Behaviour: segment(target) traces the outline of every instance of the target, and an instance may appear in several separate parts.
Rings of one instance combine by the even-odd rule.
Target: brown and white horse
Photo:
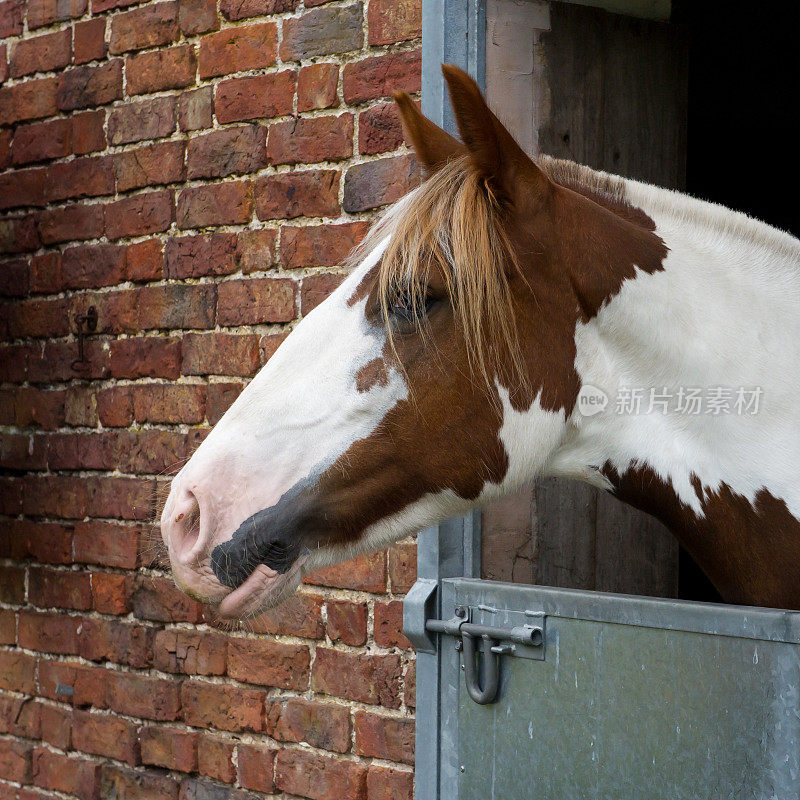
[[[175,478],[161,521],[176,581],[188,594],[218,606],[223,617],[247,616],[278,602],[296,587],[304,572],[374,549],[511,491],[538,475],[566,476],[599,485],[665,521],[728,601],[800,609],[800,373],[800,241],[745,216],[689,197],[552,159],[531,160],[489,110],[473,80],[455,67],[444,68],[463,145],[422,116],[406,94],[396,96],[406,134],[428,178],[382,217],[357,253],[356,265],[342,286],[299,324]],[[636,391],[646,400],[639,409],[628,403]]]

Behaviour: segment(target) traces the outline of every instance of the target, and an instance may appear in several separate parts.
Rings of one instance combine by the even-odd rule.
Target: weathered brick
[[[140,289],[138,293],[139,309],[139,324],[142,329],[177,329],[208,328],[213,327],[216,308],[217,287],[213,285],[171,285],[169,286],[147,287]]]
[[[201,423],[205,416],[205,401],[206,387],[202,385],[190,384],[171,385],[167,384],[152,384],[134,387],[133,392],[134,416],[137,422],[177,424],[177,423],[196,424]]]
[[[368,12],[368,26],[369,30],[368,41],[370,45],[385,45],[420,38],[422,30],[422,7],[421,0],[371,0]]]
[[[0,643],[13,646],[16,642],[16,616],[13,609],[0,609]]]
[[[78,204],[60,208],[46,209],[39,217],[38,229],[43,243],[48,244],[77,240],[82,240],[98,238],[102,235],[104,223],[104,206],[100,204]]]
[[[87,610],[92,607],[91,588],[91,582],[89,573],[58,570],[47,568],[36,568],[32,567],[29,571],[29,580],[28,595],[30,603],[41,608],[57,607],[66,609]]]
[[[113,194],[114,188],[113,162],[108,156],[78,158],[68,162],[61,162],[48,167],[44,194],[47,202],[55,202],[67,199],[75,199]]]
[[[264,16],[293,11],[298,3],[298,0],[220,0],[220,10],[228,20],[234,21],[251,17]]]
[[[74,24],[73,58],[74,64],[82,64],[105,58],[107,49],[105,41],[106,21],[105,17],[99,17]]]
[[[195,675],[224,675],[226,665],[227,639],[222,635],[176,629],[160,630],[156,635],[154,651],[155,655],[154,666],[158,669],[168,672]]]
[[[277,47],[277,34],[276,25],[270,22],[226,29],[206,36],[200,41],[199,60],[199,74],[203,78],[268,67],[275,62]]]
[[[257,180],[255,186],[255,208],[257,217],[262,220],[281,219],[291,219],[302,216],[313,217],[337,216],[339,208],[338,194],[340,173],[335,170],[310,170],[284,173],[266,176]]]
[[[47,614],[28,611],[22,611],[19,616],[18,631],[18,641],[20,646],[41,652],[63,654],[77,654],[80,619],[66,616],[60,613]]]
[[[302,315],[306,315],[329,296],[344,280],[346,276],[341,274],[325,273],[326,274],[313,275],[305,277],[302,282],[301,289],[301,311]]]
[[[153,630],[147,626],[129,623],[125,621],[102,619],[85,619],[82,624],[79,654],[85,659],[93,661],[109,661],[137,668],[144,668],[151,664],[153,657]]]
[[[114,172],[116,176],[117,190],[121,191],[176,182],[184,178],[184,143],[179,141],[169,141],[141,147],[118,154],[114,157]]]
[[[353,120],[352,114],[347,113],[336,116],[327,116],[311,118],[300,118],[296,120],[275,123],[270,126],[267,144],[267,154],[271,163],[276,164],[314,163],[322,161],[335,161],[352,156]]]
[[[3,583],[0,587],[0,601],[5,603],[20,604],[24,602],[25,596],[25,569],[20,567],[4,566],[0,568],[0,575],[3,579]]]
[[[235,224],[248,222],[252,215],[252,187],[249,181],[234,181],[223,183],[191,187],[183,190],[178,197],[177,208],[177,224],[179,228],[198,228],[215,225]]]
[[[29,289],[31,293],[51,294],[60,291],[63,286],[63,282],[61,270],[61,255],[57,252],[51,252],[32,257],[30,261],[29,274]]]
[[[227,783],[233,783],[236,777],[234,762],[234,742],[220,737],[205,733],[198,739],[198,772],[202,775]]]
[[[115,615],[124,615],[130,611],[129,599],[132,582],[131,576],[109,573],[95,573],[92,577],[92,597],[94,610],[102,614]]]
[[[89,798],[98,797],[100,774],[100,762],[91,759],[71,757],[40,747],[33,752],[32,772],[35,786]]]
[[[179,694],[180,682],[119,671],[111,671],[108,676],[108,693],[107,700],[109,708],[120,713],[141,718],[160,720],[174,720],[178,715],[181,707]]]
[[[96,111],[90,111],[74,115],[70,118],[72,123],[72,151],[77,155],[103,150],[106,146],[106,140],[104,128],[105,122],[105,111],[100,110]]]
[[[28,694],[35,694],[35,659],[30,655],[20,652],[2,650],[0,654],[0,687],[13,691]],[[26,616],[30,612],[23,612]]]
[[[11,147],[13,132],[9,129],[2,129],[0,132],[0,169],[4,169],[11,164]],[[1,84],[4,70],[2,58],[2,52],[0,49],[0,82]]]
[[[126,86],[129,96],[171,89],[185,88],[194,84],[197,64],[194,47],[188,44],[128,56],[126,60]]]
[[[411,649],[412,645],[403,633],[403,602],[398,600],[384,602],[376,602],[374,609],[374,635],[376,643],[384,647],[396,647],[404,649]]]
[[[184,720],[187,724],[198,727],[232,731],[262,731],[264,724],[264,692],[259,690],[249,690],[238,687],[187,680],[182,684],[181,693]]]
[[[367,622],[368,612],[366,603],[356,603],[345,600],[329,600],[326,605],[327,619],[326,629],[328,636],[334,643],[338,641],[351,646],[361,646],[366,643],[367,635]]]
[[[15,84],[14,86],[0,88],[0,125],[7,125],[22,121],[37,119],[54,115],[58,111],[57,96],[59,89],[59,78],[43,78]]]
[[[297,60],[318,56],[334,54],[341,54],[360,49],[363,44],[363,7],[361,1],[348,6],[322,7],[313,9],[296,18],[285,19],[283,27],[283,36],[280,48],[281,58],[286,61]]]
[[[188,622],[196,622],[200,619],[201,611],[200,604],[189,598],[178,589],[170,579],[142,575],[137,577],[132,599],[134,614],[137,618],[165,622],[183,621]]]
[[[377,105],[359,114],[359,153],[367,155],[377,154],[394,150],[403,143],[403,136],[402,127],[397,108],[394,103]]]
[[[412,587],[417,578],[417,553],[416,542],[402,542],[392,546],[389,550],[389,574],[392,592],[396,594],[405,593]]]
[[[37,72],[46,72],[63,68],[70,63],[72,46],[71,41],[71,32],[68,28],[63,30],[34,37],[18,42],[12,51],[10,65],[10,74],[14,77],[19,77]]]
[[[102,244],[67,248],[62,255],[62,273],[65,287],[74,289],[93,288],[117,284],[124,280],[125,274],[125,251],[123,247]]]
[[[87,0],[27,0],[27,17],[29,29],[39,28],[57,22],[80,17],[87,11]]]
[[[118,54],[127,51],[168,44],[176,41],[179,35],[178,18],[178,0],[169,0],[169,2],[151,3],[130,11],[115,15],[111,20],[109,47],[110,54]]]
[[[391,96],[394,91],[405,91],[412,94],[419,92],[421,87],[421,56],[419,50],[407,52],[389,53],[349,63],[345,66],[343,73],[343,88],[344,98],[347,103],[356,104],[368,100]]]
[[[324,704],[299,698],[283,698],[273,701],[268,708],[266,722],[266,731],[272,738],[286,742],[305,742],[319,748],[335,752],[344,753],[350,749],[351,726],[349,708],[340,705]]]
[[[108,120],[108,130],[109,142],[116,145],[169,136],[175,130],[175,97],[159,97],[143,101],[127,103],[112,110]]]
[[[72,127],[70,119],[57,119],[49,121],[19,126],[14,133],[12,157],[14,165],[23,164],[66,156],[72,151]]]
[[[122,718],[84,711],[74,711],[73,716],[72,741],[74,749],[87,753],[114,758],[132,764],[138,763],[138,740],[136,724]]]
[[[245,274],[257,271],[264,271],[277,264],[277,255],[276,251],[277,239],[277,231],[273,229],[245,230],[238,234],[236,256],[239,267]]]
[[[266,144],[266,128],[258,125],[245,125],[204,134],[190,140],[187,155],[187,174],[189,178],[223,177],[236,173],[245,173],[257,171],[267,165]]]
[[[186,92],[180,95],[178,102],[178,116],[179,126],[182,131],[193,131],[212,127],[213,121],[213,87],[207,86]]]
[[[322,225],[302,227],[283,227],[281,231],[281,260],[284,267],[288,269],[319,266],[334,266],[343,264],[353,247],[361,240],[368,230],[368,224],[360,222],[332,225]]]
[[[181,341],[152,336],[112,341],[110,348],[110,369],[113,376],[120,378],[160,377],[176,380],[180,373],[181,353]]]
[[[407,706],[414,709],[416,705],[416,661],[412,661],[407,667],[404,678],[404,699]]]
[[[273,778],[274,762],[276,751],[271,748],[257,745],[241,744],[237,749],[237,774],[238,782],[242,787],[272,794],[275,788]]]
[[[297,87],[298,105],[298,112],[334,107],[338,105],[338,86],[339,68],[337,64],[323,63],[318,63],[302,67],[299,74]]]
[[[169,228],[174,217],[174,204],[172,191],[157,191],[136,195],[118,200],[106,206],[105,217],[105,234],[110,239],[142,235],[163,231]]]
[[[5,38],[22,34],[23,30],[23,21],[25,10],[25,4],[20,0],[4,0],[0,5],[0,38]]]
[[[411,154],[380,159],[360,164],[350,168],[345,176],[343,208],[350,213],[371,209],[394,202],[399,199],[419,183],[419,175],[415,157]]]
[[[396,655],[375,655],[345,652],[318,647],[311,677],[311,688],[315,691],[373,705],[382,705],[388,708],[398,708],[400,704],[400,688],[402,672],[400,657]]]
[[[187,35],[205,33],[219,28],[219,20],[217,14],[216,0],[179,0],[179,23],[181,31]]]
[[[57,100],[58,108],[63,111],[87,108],[102,105],[122,98],[122,59],[114,59],[97,66],[80,66],[63,72],[58,80]]]
[[[142,763],[185,772],[194,772],[197,767],[197,744],[198,734],[166,727],[144,727],[140,734],[141,755]]]
[[[32,216],[0,220],[0,253],[12,253],[29,252],[37,249],[41,243],[36,222]],[[44,240],[44,234],[41,239]]]
[[[219,421],[236,398],[241,392],[244,387],[243,383],[221,382],[209,383],[207,390],[207,402],[206,411],[208,423],[213,426]]]
[[[33,746],[30,742],[8,739],[0,739],[0,778],[21,783],[29,783],[31,776],[31,763]]]
[[[230,638],[228,642],[227,655],[227,674],[236,679],[245,682],[288,689],[305,690],[308,686],[310,655],[308,647],[280,643],[263,639]]]
[[[129,245],[126,249],[126,275],[129,280],[136,282],[143,282],[160,278],[163,270],[163,260],[162,243],[157,239],[151,239]]]
[[[138,542],[138,529],[114,523],[89,521],[76,523],[73,536],[74,558],[79,562],[129,569],[135,568],[137,564]]]
[[[217,323],[222,326],[236,326],[245,324],[273,323],[290,321],[296,317],[296,283],[289,279],[273,278],[226,281],[218,286],[219,295],[217,310]]]
[[[228,79],[217,84],[214,106],[218,122],[224,123],[262,118],[268,118],[286,115],[292,112],[296,81],[296,73],[292,70],[285,70],[267,75]]]
[[[413,765],[414,761],[414,721],[407,718],[390,717],[360,710],[355,712],[355,751],[360,755]]]
[[[237,239],[234,233],[220,233],[172,238],[167,241],[165,253],[165,277],[179,279],[209,275],[221,275],[235,271],[237,267]]]
[[[378,765],[373,763],[369,769],[367,777],[367,800],[413,800],[414,790],[414,773],[410,771],[404,771]]]
[[[10,541],[4,544],[4,550],[14,559],[31,558],[39,563],[68,564],[72,563],[72,527],[61,524],[30,520],[17,520],[3,522]],[[16,602],[9,599],[3,602]]]
[[[179,785],[173,778],[152,771],[142,772],[121,768],[111,764],[104,764],[102,769],[101,786],[101,798],[118,798],[128,800],[178,800]]]
[[[366,767],[355,762],[326,757],[310,752],[286,749],[279,751],[276,761],[275,782],[278,789],[313,800],[364,800],[366,793]]]
[[[282,635],[291,635],[314,639],[322,639],[325,634],[322,617],[322,600],[321,596],[302,593],[298,593],[289,598],[279,606],[264,613],[253,619],[248,627],[255,633],[262,633]]]

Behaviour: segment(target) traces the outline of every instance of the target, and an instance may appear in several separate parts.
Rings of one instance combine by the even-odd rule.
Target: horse
[[[346,281],[297,325],[172,481],[160,528],[178,587],[232,619],[254,615],[284,600],[310,571],[378,548],[512,492],[538,475],[584,480],[661,519],[698,563],[727,602],[800,609],[800,373],[800,241],[743,214],[684,195],[544,156],[530,159],[488,107],[475,81],[455,66],[444,67],[461,142],[427,119],[407,94],[394,95],[406,137],[424,175],[420,185],[386,210],[354,253]],[[757,169],[760,165],[744,158],[731,169]]]

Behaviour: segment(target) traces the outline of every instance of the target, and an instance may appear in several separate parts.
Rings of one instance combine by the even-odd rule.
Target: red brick
[[[12,51],[10,65],[10,72],[13,77],[18,77],[39,72],[46,72],[61,69],[69,64],[71,59],[71,30],[67,28],[59,31],[34,37],[18,42]]]
[[[14,697],[7,693],[0,693],[0,733],[10,734],[38,740],[42,735],[42,712],[43,704],[35,701],[30,703],[30,698],[22,697]]]
[[[151,3],[133,10],[114,15],[111,19],[109,50],[113,55],[132,50],[138,50],[150,47],[169,44],[177,40],[179,35],[178,18],[178,0],[172,0],[168,2]]]
[[[198,739],[198,772],[202,775],[227,783],[233,783],[236,776],[233,762],[234,750],[234,742],[205,733]]]
[[[106,157],[86,157],[51,165],[47,170],[47,182],[45,186],[45,197],[48,203],[73,198],[81,198],[112,194],[114,193],[114,176],[112,159]]]
[[[183,340],[183,373],[187,375],[224,375],[245,376],[254,374],[259,365],[258,336],[251,334],[236,335],[230,334],[211,333],[209,334],[187,334]]]
[[[282,40],[280,48],[281,57],[284,61],[299,60],[323,55],[342,54],[361,49],[363,44],[363,7],[361,1],[347,6],[315,8],[299,17],[284,19]]]
[[[41,244],[35,220],[30,216],[19,218],[0,220],[0,253],[11,253],[28,252],[37,249]]]
[[[77,654],[80,619],[66,616],[60,613],[50,614],[27,611],[22,611],[19,616],[18,631],[19,646],[41,652],[63,654]]]
[[[114,59],[98,66],[80,66],[63,72],[58,80],[57,103],[60,110],[65,111],[103,105],[122,98],[122,59]]]
[[[5,530],[10,540],[3,547],[10,557],[17,559],[30,558],[41,563],[72,564],[72,526],[31,520],[4,521]]]
[[[19,0],[4,0],[0,5],[0,38],[4,38],[22,34],[23,30],[23,20],[25,9],[25,4]]]
[[[98,421],[96,398],[95,393],[87,387],[81,386],[73,386],[67,390],[64,404],[64,418],[67,425],[79,427],[97,427]]]
[[[220,10],[228,20],[234,21],[251,17],[264,16],[293,11],[299,0],[221,0]]]
[[[12,305],[7,321],[9,335],[13,338],[57,337],[67,335],[71,329],[68,314],[68,301],[62,298],[58,299],[47,299],[37,298],[30,300],[18,302]]]
[[[417,579],[417,555],[416,542],[402,542],[392,546],[389,550],[389,574],[392,592],[398,594],[407,592]]]
[[[246,324],[289,322],[296,317],[296,283],[290,279],[280,278],[257,279],[226,281],[218,285],[219,296],[217,311],[217,323],[222,326],[237,326]]]
[[[404,649],[411,649],[412,645],[403,633],[403,601],[395,600],[387,602],[376,602],[374,609],[374,635],[376,643],[383,647],[396,647]]]
[[[129,245],[126,250],[126,275],[129,280],[136,282],[144,282],[160,278],[163,270],[163,262],[162,243],[157,239],[152,239]]]
[[[206,275],[218,275],[230,273],[237,269],[237,239],[234,233],[216,233],[208,235],[190,236],[177,238],[172,237],[167,241],[165,256],[165,277],[178,279],[199,277]]]
[[[245,682],[288,689],[305,690],[308,686],[310,655],[308,647],[280,643],[263,639],[252,639],[232,638],[228,640],[227,657],[227,674],[236,679]]]
[[[27,16],[29,29],[39,28],[57,22],[80,17],[87,11],[87,0],[28,0],[27,7]]]
[[[5,603],[18,604],[24,603],[25,595],[25,569],[21,567],[4,566],[0,566],[0,575],[2,578],[2,584],[0,584],[0,601]],[[9,556],[13,555],[9,552]]]
[[[351,213],[372,209],[396,201],[419,184],[419,175],[415,157],[411,154],[380,159],[357,165],[349,169],[345,177],[343,204],[344,210]]]
[[[71,757],[42,748],[37,748],[33,753],[32,771],[34,782],[36,786],[88,798],[98,798],[100,772],[100,762],[89,759]]]
[[[394,104],[382,104],[373,107],[359,114],[359,150],[361,154],[369,155],[387,152],[398,148],[403,142],[403,132],[397,108]]]
[[[338,641],[351,646],[361,646],[366,643],[367,635],[367,622],[368,612],[366,603],[355,603],[344,600],[328,600],[326,605],[327,615],[327,623],[326,628],[328,636],[334,644]]]
[[[91,6],[92,14],[96,15],[108,10],[127,7],[136,4],[136,0],[92,0]]]
[[[178,101],[178,114],[179,126],[182,131],[193,131],[212,127],[213,121],[213,87],[208,86],[182,93]]]
[[[126,715],[155,720],[173,720],[177,718],[181,708],[179,691],[180,682],[119,671],[108,671],[108,706],[113,710]]]
[[[102,769],[101,788],[101,798],[118,798],[126,800],[178,800],[179,785],[176,781],[169,777],[151,770],[146,772],[136,771],[120,768],[111,764],[104,764]]]
[[[338,93],[338,86],[339,68],[337,64],[319,63],[302,67],[299,74],[297,90],[298,100],[298,112],[334,107],[339,104]]]
[[[335,266],[345,262],[350,252],[368,231],[368,222],[355,222],[336,225],[324,225],[301,227],[282,227],[281,232],[281,259],[284,267],[288,269],[304,267],[327,266]]]
[[[217,15],[216,0],[179,0],[179,24],[182,32],[187,35],[203,33],[219,29],[219,20]]]
[[[309,276],[303,279],[301,289],[301,312],[304,316],[312,310],[329,296],[344,280],[346,276],[337,274],[325,273],[327,274],[315,275]]]
[[[138,762],[137,724],[116,717],[83,711],[74,711],[73,718],[72,740],[74,749],[87,753],[113,758],[133,764]]]
[[[223,675],[225,670],[227,647],[227,639],[219,634],[173,629],[159,631],[156,635],[154,650],[155,656],[153,665],[158,669],[166,672],[196,675]]]
[[[103,150],[106,146],[106,141],[104,128],[105,122],[105,114],[103,110],[80,113],[71,117],[72,127],[72,151],[77,155]]]
[[[13,86],[0,88],[0,125],[4,125],[51,116],[57,112],[57,95],[59,79],[55,78],[45,78],[19,83]]]
[[[369,32],[368,41],[370,45],[385,45],[420,38],[422,30],[421,9],[421,0],[371,0],[368,12],[368,22]]]
[[[99,619],[85,619],[82,624],[79,655],[90,661],[109,661],[137,668],[149,667],[153,657],[153,630],[148,627],[119,620],[111,620]]]
[[[13,133],[10,129],[0,130],[0,169],[4,169],[10,165],[11,161],[11,145]],[[2,51],[0,48],[0,83],[2,83],[3,71],[4,70],[2,56]]]
[[[273,773],[276,750],[258,745],[240,744],[237,749],[237,775],[239,785],[245,788],[267,793],[272,793],[274,789]]]
[[[144,727],[140,733],[141,755],[142,763],[185,772],[194,772],[197,768],[197,733],[162,727]]]
[[[105,41],[106,19],[101,17],[74,24],[74,49],[73,60],[75,64],[81,64],[105,58],[107,49]]]
[[[106,209],[105,222],[105,234],[111,239],[149,234],[166,230],[170,227],[174,216],[174,203],[172,191],[166,190],[146,193],[124,198],[108,205]]]
[[[267,166],[266,145],[266,128],[258,125],[248,125],[215,131],[190,139],[187,155],[187,174],[189,178],[225,177],[232,174],[253,172]],[[218,110],[219,98],[215,106]]]
[[[390,53],[346,64],[343,74],[343,86],[344,98],[347,103],[354,104],[368,100],[391,96],[394,91],[405,91],[412,94],[420,92],[421,86],[421,55],[419,50],[408,52]]]
[[[353,115],[348,113],[337,116],[327,116],[311,118],[300,118],[296,120],[275,123],[270,126],[267,145],[267,154],[271,162],[275,164],[315,163],[322,161],[333,161],[348,158],[352,155]]]
[[[298,750],[281,750],[278,754],[276,761],[275,783],[280,790],[314,800],[364,800],[366,793],[366,767],[356,762],[324,757],[314,753]]]
[[[31,656],[21,652],[2,650],[0,654],[0,687],[9,690],[26,694],[35,694],[35,659]],[[24,646],[21,641],[19,646]]]
[[[355,712],[355,751],[360,755],[413,765],[414,761],[414,720],[406,718],[390,717],[360,710]]]
[[[61,254],[57,252],[52,252],[32,257],[30,262],[29,281],[29,286],[31,293],[51,294],[60,291],[63,287],[61,268]]]
[[[29,783],[31,776],[31,759],[33,748],[31,743],[17,740],[5,739],[0,739],[0,778],[21,783]]]
[[[128,56],[126,60],[126,87],[129,95],[143,94],[158,91],[188,87],[194,84],[197,64],[194,47],[188,44]]]
[[[220,383],[214,383],[208,384],[207,393],[207,399],[206,412],[208,423],[213,426],[219,421],[236,398],[241,392],[244,387],[243,383],[232,383],[228,382]]]
[[[335,752],[344,753],[350,749],[351,726],[349,709],[343,705],[324,704],[299,698],[281,698],[273,702],[268,709],[266,721],[266,731],[272,738],[286,742],[306,742],[315,747]]]
[[[313,690],[334,696],[374,705],[382,705],[389,708],[398,708],[400,704],[400,680],[402,673],[400,657],[396,655],[373,655],[358,653],[342,652],[327,648],[318,647],[312,671],[311,686]]]
[[[99,238],[103,234],[104,214],[104,206],[99,204],[77,204],[43,211],[39,218],[38,228],[40,233],[42,242],[46,244]]]
[[[16,643],[16,615],[12,609],[0,609],[0,644],[13,645]]]
[[[89,573],[58,570],[44,568],[30,567],[29,572],[29,601],[32,605],[44,608],[54,607],[66,609],[87,610],[92,607],[91,588],[91,582]]]
[[[126,191],[132,189],[171,183],[182,180],[184,176],[184,142],[168,141],[137,148],[116,155],[114,161],[114,170],[116,177],[118,191]]]
[[[218,122],[223,123],[282,116],[292,113],[296,81],[296,73],[291,69],[268,75],[236,78],[220,82],[217,86],[214,107]]]
[[[195,424],[202,422],[205,417],[205,386],[193,384],[170,385],[160,384],[133,387],[134,416],[137,422],[176,424],[180,423]]]
[[[178,197],[177,208],[177,224],[179,228],[198,228],[215,225],[239,224],[248,222],[252,216],[252,188],[249,181],[234,181],[222,183],[191,187],[183,190]]]
[[[275,62],[277,47],[277,31],[274,23],[260,23],[247,26],[230,28],[206,36],[201,39],[199,55],[199,74],[203,78],[268,67]]]
[[[407,669],[404,678],[404,698],[406,705],[413,709],[416,705],[416,695],[415,691],[416,687],[416,662],[412,660]]]
[[[414,772],[399,770],[372,764],[369,769],[367,777],[367,800],[413,800],[414,792]]]
[[[68,248],[62,253],[62,268],[64,276],[64,287],[73,289],[92,288],[113,285],[122,282],[125,278],[125,247],[101,244]]]
[[[46,170],[37,168],[10,172],[0,176],[0,205],[1,209],[23,206],[36,206],[45,204],[44,196],[46,180]]]
[[[110,144],[123,144],[168,136],[175,130],[175,97],[159,97],[137,102],[129,102],[112,110],[108,122],[108,135]]]
[[[257,180],[255,187],[255,207],[258,218],[262,220],[281,219],[291,219],[302,216],[313,217],[326,217],[337,216],[339,211],[338,193],[340,173],[335,170],[310,170],[265,176]]]
[[[178,589],[170,579],[141,575],[137,577],[132,599],[134,615],[138,618],[164,622],[175,622],[179,621],[196,622],[201,618],[201,607],[199,603],[189,598]]]
[[[255,633],[263,633],[275,635],[290,635],[313,639],[323,639],[325,634],[322,617],[322,598],[317,595],[299,593],[292,596],[279,606],[256,617],[248,622],[247,629]]]
[[[63,707],[43,704],[41,708],[41,732],[42,740],[54,746],[64,750],[69,749],[71,744],[72,711]]]
[[[129,598],[131,592],[132,582],[132,576],[113,573],[93,573],[92,578],[92,597],[94,610],[102,614],[117,615],[124,615],[130,611]]]
[[[168,286],[145,287],[139,290],[137,296],[139,307],[139,324],[142,329],[163,329],[210,328],[214,326],[217,287],[213,285],[172,285]]]
[[[273,229],[264,229],[260,230],[245,230],[238,234],[236,259],[240,268],[245,274],[257,271],[263,271],[269,269],[277,264],[277,231]]]
[[[127,386],[116,386],[101,390],[96,395],[98,415],[101,423],[106,427],[127,427],[133,422],[132,388]]]
[[[206,683],[195,681],[185,681],[182,686],[181,693],[184,721],[191,726],[231,731],[263,731],[264,715],[264,692],[257,690],[243,689],[239,687]]]
[[[14,164],[23,164],[66,156],[72,151],[72,125],[70,119],[58,119],[49,121],[19,126],[14,134],[12,159]]]

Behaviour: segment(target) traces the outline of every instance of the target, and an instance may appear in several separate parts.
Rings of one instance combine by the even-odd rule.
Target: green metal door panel
[[[798,800],[800,791],[800,614],[666,601],[455,579],[443,582],[443,616],[459,605],[469,607],[478,624],[503,626],[511,611],[546,611],[544,661],[502,656],[500,689],[496,703],[481,706],[470,699],[464,686],[461,658],[451,638],[442,637],[441,646],[451,653],[443,661],[443,704],[453,706],[444,717],[448,728],[442,740],[442,797],[463,800],[579,800],[634,800],[638,798],[673,800]]]

